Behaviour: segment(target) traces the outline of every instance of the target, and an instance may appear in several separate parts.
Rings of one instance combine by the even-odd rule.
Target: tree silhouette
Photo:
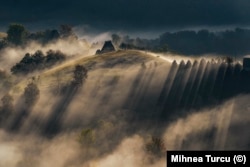
[[[20,45],[24,44],[25,41],[28,33],[24,26],[20,24],[11,24],[8,29],[7,32],[7,38],[8,42],[9,42],[16,45]]]
[[[87,70],[84,66],[80,65],[76,65],[75,67],[74,74],[74,78],[72,84],[73,82],[73,85],[79,86],[83,84],[83,83],[87,77],[88,70],[87,72]]]
[[[59,32],[61,37],[63,38],[67,38],[71,37],[75,39],[77,39],[77,37],[73,30],[73,29],[70,25],[64,24],[60,26],[60,28]]]
[[[227,56],[224,58],[226,63],[228,64],[232,64],[234,61],[233,57],[229,56]]]
[[[0,41],[0,50],[8,46],[8,41],[5,39],[1,40]]]
[[[47,29],[43,31],[34,32],[36,33],[31,33],[28,35],[28,39],[32,41],[36,41],[41,43],[44,44],[48,43],[49,42],[54,41],[58,39],[59,39],[60,35],[58,31],[59,30],[54,29],[50,30],[51,29]]]
[[[6,120],[6,118],[8,118],[12,112],[14,108],[13,105],[13,97],[9,94],[7,94],[3,96],[1,100],[2,102],[2,106],[0,112],[0,121]]]
[[[95,142],[95,135],[94,130],[93,130],[89,128],[85,129],[83,129],[79,135],[78,138],[78,142],[79,140],[80,144],[85,145],[88,147],[89,146]]]
[[[39,90],[36,84],[32,82],[30,83],[29,83],[25,89],[24,95],[25,101],[25,103],[29,106],[33,105],[39,98],[40,91]]]
[[[155,156],[160,156],[162,155],[162,151],[163,153],[166,149],[164,143],[164,142],[161,138],[155,137],[152,136],[151,139],[151,141],[145,145],[146,149],[147,152],[154,155]]]
[[[111,38],[112,36],[112,41],[117,47],[119,45],[121,41],[121,37],[117,34],[112,34]]]

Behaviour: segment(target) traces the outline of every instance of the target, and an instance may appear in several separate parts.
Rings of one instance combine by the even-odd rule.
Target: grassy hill
[[[118,51],[110,53],[99,55],[93,55],[85,57],[80,57],[73,60],[70,60],[46,70],[39,72],[35,72],[19,80],[15,84],[15,86],[11,92],[15,94],[15,90],[19,90],[19,94],[23,90],[27,83],[27,82],[31,81],[34,76],[37,80],[39,77],[40,89],[42,89],[55,86],[57,84],[57,80],[60,79],[60,83],[64,84],[68,82],[72,79],[73,72],[76,65],[82,65],[89,70],[90,73],[95,73],[96,71],[100,72],[104,72],[112,68],[113,73],[123,72],[123,68],[124,69],[131,67],[135,67],[139,66],[140,67],[143,62],[146,63],[150,62],[167,63],[155,56],[152,56],[143,52],[130,50],[131,51]],[[90,79],[92,78],[92,75],[89,75]]]
[[[193,150],[191,149],[206,150],[216,148],[229,149],[249,149],[249,114],[249,95],[237,97],[237,94],[243,92],[240,88],[249,88],[250,79],[242,77],[242,66],[238,64],[227,64],[219,62],[201,61],[186,62],[182,61],[178,63],[169,61],[171,57],[164,58],[155,54],[132,50],[126,50],[98,55],[84,56],[72,59],[48,69],[31,73],[25,76],[10,76],[1,80],[0,93],[2,98],[8,91],[12,97],[7,96],[2,100],[0,120],[0,145],[6,145],[16,149],[5,150],[15,158],[19,158],[16,167],[38,166],[45,167],[49,165],[58,167],[65,166],[108,166],[116,161],[120,163],[123,159],[125,164],[130,161],[132,157],[137,157],[132,166],[165,166],[165,149]],[[88,69],[88,75],[82,86],[77,86],[71,83],[76,65],[82,65]],[[25,94],[25,90],[30,83],[35,83],[40,91],[33,102],[28,104],[27,100],[37,95],[37,90],[33,87]],[[64,153],[66,158],[61,158]],[[60,161],[62,165],[57,165]]]

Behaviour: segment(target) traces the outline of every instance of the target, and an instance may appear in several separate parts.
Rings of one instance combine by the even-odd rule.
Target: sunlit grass
[[[18,95],[23,91],[29,82],[36,82],[38,86],[41,91],[46,90],[57,87],[59,85],[64,85],[70,82],[72,79],[75,65],[80,64],[86,67],[89,71],[89,75],[88,80],[94,83],[97,79],[98,73],[104,73],[106,77],[110,77],[121,76],[123,72],[124,67],[120,68],[116,68],[118,66],[115,64],[130,66],[134,65],[136,66],[141,65],[142,62],[147,61],[153,60],[162,61],[162,60],[152,56],[140,51],[132,50],[128,50],[124,51],[117,51],[100,55],[95,55],[85,56],[66,61],[60,64],[58,64],[49,69],[37,72],[34,72],[25,76],[20,77],[14,81],[14,86],[11,88],[10,93]],[[113,61],[113,64],[108,64]],[[111,66],[116,66],[114,68]]]

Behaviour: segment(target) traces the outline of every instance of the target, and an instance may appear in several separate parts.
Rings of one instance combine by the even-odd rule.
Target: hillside
[[[19,152],[8,151],[15,157],[21,157],[18,161],[18,167],[31,166],[38,164],[44,167],[43,162],[50,160],[49,164],[53,165],[59,151],[67,153],[67,157],[61,162],[66,166],[97,166],[111,160],[116,162],[131,161],[127,154],[138,157],[135,161],[139,167],[143,164],[159,166],[165,165],[165,149],[211,149],[215,148],[228,149],[249,149],[249,138],[248,127],[250,120],[246,116],[249,111],[248,101],[249,97],[249,74],[242,70],[242,65],[237,63],[231,64],[214,60],[197,58],[190,61],[181,61],[181,56],[166,56],[142,51],[124,50],[99,55],[83,56],[65,62],[48,69],[36,72],[26,76],[11,76],[12,85],[8,89],[2,83],[1,87],[2,97],[8,91],[10,95],[4,97],[2,108],[0,136],[4,137],[0,141],[6,145],[14,146]],[[74,84],[75,71],[76,65],[83,65],[87,70],[87,76],[83,81],[82,86]],[[225,133],[228,138],[228,143],[225,139]],[[123,154],[125,159],[119,159]],[[240,146],[232,143],[241,143]],[[41,156],[43,160],[36,158]],[[29,155],[24,157],[19,155]],[[179,61],[175,61],[178,57]],[[238,133],[239,129],[242,133]]]
[[[161,124],[168,124],[169,120],[184,116],[191,112],[223,103],[224,101],[240,94],[250,92],[246,85],[250,82],[242,70],[242,65],[238,64],[228,65],[222,62],[215,62],[198,58],[191,61],[179,61],[179,65],[174,61],[175,57],[166,57],[156,54],[133,50],[127,51],[118,51],[99,55],[85,56],[66,61],[49,69],[33,73],[27,76],[19,78],[11,77],[14,83],[9,92],[14,97],[17,107],[29,82],[36,84],[40,92],[40,97],[34,106],[31,113],[41,115],[45,119],[49,115],[54,113],[71,120],[73,116],[74,123],[66,121],[61,126],[72,126],[78,128],[87,123],[81,121],[86,113],[90,118],[87,122],[94,118],[100,114],[106,117],[106,113],[111,113],[116,116],[118,110],[128,120],[142,121],[145,127],[145,121],[154,122],[156,121]],[[70,84],[73,80],[75,65],[83,65],[88,71],[86,80],[81,88],[71,88]],[[39,108],[45,104],[46,108]],[[61,132],[58,130],[52,134]],[[53,99],[48,101],[49,97]],[[63,108],[59,108],[64,104]]]
[[[158,57],[139,51],[130,51],[118,51],[110,53],[99,55],[95,55],[85,56],[66,61],[66,62],[62,63],[51,68],[40,72],[35,72],[19,80],[15,84],[15,86],[11,92],[15,94],[15,89],[19,90],[24,88],[26,83],[34,78],[39,79],[40,85],[38,86],[42,89],[54,86],[58,84],[57,82],[59,76],[61,84],[64,84],[68,82],[72,79],[73,72],[75,65],[82,65],[88,69],[90,73],[101,73],[110,70],[114,75],[117,73],[122,73],[124,69],[129,68],[133,68],[140,67],[143,62],[147,64],[160,63],[168,63]],[[95,76],[89,75],[89,79],[93,79],[91,78]]]

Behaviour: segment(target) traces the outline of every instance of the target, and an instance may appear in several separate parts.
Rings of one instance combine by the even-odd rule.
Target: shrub
[[[31,105],[32,105],[38,100],[40,92],[36,84],[32,82],[33,83],[29,83],[25,89],[24,95],[25,101],[26,104]]]
[[[80,65],[76,65],[75,68],[74,73],[74,77],[73,84],[78,86],[82,85],[84,81],[87,77],[87,72],[88,72],[86,68],[84,66]]]

